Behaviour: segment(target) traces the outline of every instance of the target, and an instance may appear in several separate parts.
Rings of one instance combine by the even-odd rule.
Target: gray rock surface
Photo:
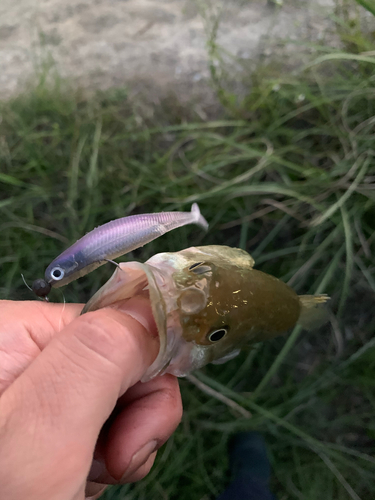
[[[130,84],[134,90],[145,82],[155,95],[162,93],[171,88],[183,97],[189,97],[202,89],[209,75],[207,41],[215,20],[220,19],[216,42],[226,51],[235,56],[238,62],[255,62],[260,55],[271,56],[276,42],[281,39],[318,41],[327,35],[332,24],[328,17],[334,7],[334,0],[284,0],[282,6],[276,7],[273,0],[77,0],[0,0],[0,99],[16,94],[29,80],[44,61],[53,59],[60,74],[77,84],[86,88],[105,88]]]

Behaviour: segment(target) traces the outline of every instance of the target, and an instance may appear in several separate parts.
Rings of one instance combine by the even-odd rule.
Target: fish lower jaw
[[[210,360],[208,359],[209,353],[207,346],[198,345],[193,342],[187,342],[181,337],[176,337],[174,331],[174,340],[171,335],[167,336],[167,347],[164,353],[160,352],[158,357],[149,368],[142,379],[142,382],[148,381],[158,375],[162,375],[167,373],[179,377],[183,377],[189,374],[189,373],[206,365]]]

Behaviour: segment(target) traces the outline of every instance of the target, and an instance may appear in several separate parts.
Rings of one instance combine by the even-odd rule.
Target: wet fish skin
[[[165,212],[149,214],[134,215],[114,220],[96,228],[81,238],[52,261],[45,271],[45,282],[53,287],[61,287],[87,274],[105,263],[146,244],[173,229],[189,224],[197,224],[207,230],[208,224],[200,213],[198,205],[193,203],[191,212]]]
[[[200,267],[189,272],[188,268],[176,273],[174,277],[177,287],[187,287],[181,292],[178,302],[184,339],[188,341],[193,341],[200,345],[210,345],[214,344],[209,339],[209,332],[224,327],[228,329],[227,337],[220,342],[220,350],[225,351],[228,343],[240,343],[243,337],[244,342],[267,339],[285,332],[296,324],[300,315],[301,304],[297,294],[287,285],[275,277],[249,267],[238,267],[229,262],[221,262],[211,257],[201,265],[208,269],[201,274],[194,274]],[[204,307],[201,299],[201,310],[198,310],[198,294],[206,288],[207,300]]]
[[[283,334],[295,326],[299,319],[303,305],[294,290],[275,277],[254,269],[254,259],[243,250],[222,246],[213,246],[190,248],[174,254],[165,253],[152,257],[146,264],[155,267],[166,276],[171,276],[173,283],[169,287],[166,301],[167,323],[174,322],[173,331],[167,327],[169,345],[173,343],[168,367],[165,371],[180,376],[184,375],[211,362],[220,363],[232,358],[239,353],[242,347]],[[210,341],[210,334],[225,329],[225,335],[217,341]]]
[[[323,306],[328,296],[298,296],[294,290],[275,277],[254,269],[254,261],[251,256],[242,250],[223,246],[192,247],[175,253],[164,253],[155,255],[145,263],[121,263],[111,279],[90,299],[83,312],[109,306],[120,300],[125,300],[135,294],[148,292],[159,333],[160,343],[159,355],[142,379],[147,381],[160,373],[171,373],[177,376],[182,376],[211,362],[219,363],[227,361],[237,355],[242,347],[280,335],[288,331],[299,322],[308,327],[310,321],[317,317],[324,321]]]

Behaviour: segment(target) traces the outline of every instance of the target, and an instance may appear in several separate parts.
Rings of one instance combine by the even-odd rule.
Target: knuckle
[[[128,350],[132,343],[131,335],[125,335],[128,333],[126,328],[122,328],[115,320],[108,315],[104,316],[99,311],[87,314],[87,317],[82,317],[77,325],[75,335],[78,341],[86,348],[105,359],[115,364],[119,364],[121,355],[121,345],[126,340]]]

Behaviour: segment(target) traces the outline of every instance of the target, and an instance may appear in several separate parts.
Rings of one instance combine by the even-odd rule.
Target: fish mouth
[[[177,253],[163,253],[155,255],[144,264],[135,262],[120,263],[112,276],[95,294],[84,307],[81,314],[105,307],[113,306],[117,303],[126,301],[138,295],[146,296],[150,302],[159,337],[159,354],[140,380],[145,382],[159,375],[170,373],[179,377],[187,375],[191,371],[199,368],[211,361],[208,346],[199,345],[192,340],[188,341],[184,339],[181,321],[181,313],[179,301],[183,290],[174,280],[176,271],[189,265],[189,260],[182,251]],[[195,251],[199,249],[192,248],[187,250]]]
[[[119,264],[112,276],[93,296],[84,307],[81,314],[97,310],[106,307],[114,306],[116,303],[126,301],[138,295],[145,296],[149,298],[159,337],[159,352],[156,358],[141,379],[142,382],[148,381],[165,370],[169,365],[173,356],[174,347],[176,335],[181,329],[178,318],[169,316],[167,325],[167,319],[168,315],[167,308],[163,295],[170,284],[171,275],[167,271],[161,272],[160,270],[149,265],[136,262],[129,262]]]

